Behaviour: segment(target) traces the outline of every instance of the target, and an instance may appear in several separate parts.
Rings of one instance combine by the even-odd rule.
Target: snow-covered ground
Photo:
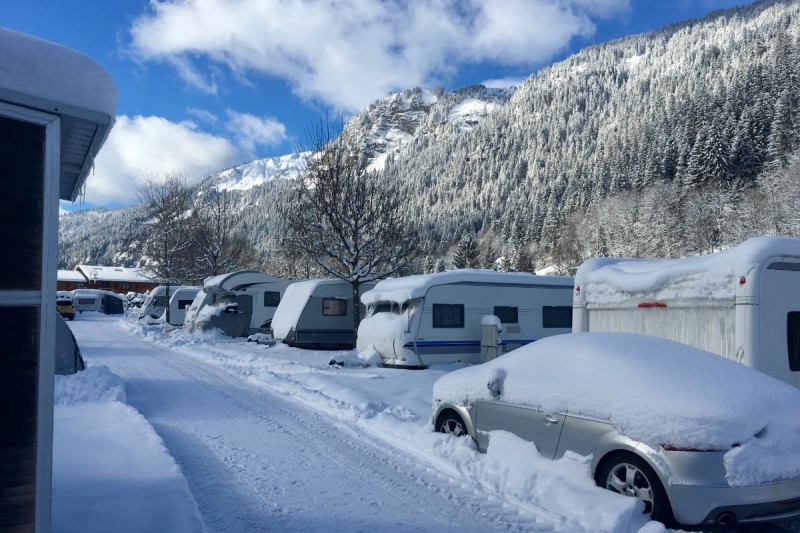
[[[644,520],[637,500],[612,494],[593,485],[584,458],[570,456],[554,463],[541,458],[533,445],[506,434],[496,436],[487,454],[478,454],[472,441],[434,433],[429,422],[433,382],[461,365],[440,366],[421,371],[329,366],[330,357],[348,354],[299,350],[282,345],[268,347],[212,333],[191,333],[180,329],[84,312],[71,323],[89,368],[75,376],[57,377],[55,413],[53,531],[405,531],[663,531],[661,524]]]

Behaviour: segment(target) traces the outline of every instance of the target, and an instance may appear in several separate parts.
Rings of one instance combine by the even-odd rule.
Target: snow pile
[[[726,299],[733,298],[741,277],[748,276],[755,267],[770,258],[784,256],[800,257],[800,239],[785,237],[757,237],[748,240],[738,246],[718,253],[673,260],[612,259],[602,258],[589,260],[579,267],[575,279],[576,286],[580,287],[586,303],[598,305],[620,303],[635,295],[640,297],[661,300],[693,298]]]
[[[707,352],[665,339],[640,335],[612,333],[582,333],[550,337],[514,351],[483,365],[471,367],[446,375],[433,386],[434,400],[461,404],[492,399],[486,384],[492,380],[501,386],[503,400],[511,403],[541,407],[544,411],[578,413],[608,421],[622,434],[658,449],[662,444],[684,448],[730,450],[725,457],[728,481],[733,485],[767,482],[793,478],[800,474],[800,420],[797,416],[800,391],[757,371]]]
[[[105,366],[92,366],[84,370],[71,375],[55,375],[55,405],[75,405],[96,402],[125,402],[125,396],[124,384],[121,379],[114,374]]]

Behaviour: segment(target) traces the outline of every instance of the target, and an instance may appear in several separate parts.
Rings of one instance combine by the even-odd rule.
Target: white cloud
[[[284,125],[276,120],[271,118],[258,117],[248,113],[242,113],[231,110],[227,110],[229,121],[226,126],[226,130],[232,133],[234,137],[243,148],[249,152],[255,152],[257,146],[270,146],[281,142],[286,139],[286,129]]]
[[[488,88],[505,89],[511,87],[517,87],[522,86],[529,77],[511,77],[496,79],[485,80],[480,83]]]
[[[247,154],[227,140],[198,130],[196,124],[190,121],[175,123],[160,117],[130,116],[118,116],[109,136],[96,158],[94,171],[88,176],[85,199],[87,203],[101,205],[116,203],[128,204],[137,201],[137,188],[144,178],[152,178],[174,173],[185,175],[190,182],[198,182],[213,172],[245,160]]]
[[[187,113],[192,116],[199,120],[207,123],[212,125],[217,123],[218,117],[213,113],[207,110],[196,108],[187,108]]]
[[[494,61],[509,65],[535,68],[565,48],[573,37],[594,33],[593,17],[613,17],[628,12],[631,0],[386,0],[241,0],[233,6],[226,0],[151,0],[150,11],[135,20],[131,29],[134,52],[144,60],[162,60],[174,65],[186,82],[206,92],[216,92],[222,82],[219,70],[207,69],[207,61],[228,67],[239,78],[250,72],[264,73],[287,80],[300,97],[320,101],[346,111],[356,111],[391,90],[438,84],[454,74],[460,65],[471,62]]]

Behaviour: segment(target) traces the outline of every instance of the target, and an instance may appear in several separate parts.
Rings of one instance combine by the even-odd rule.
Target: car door
[[[478,444],[481,449],[485,449],[488,444],[488,435],[480,433],[496,430],[503,430],[508,431],[523,439],[534,443],[543,457],[553,459],[556,453],[564,420],[564,415],[547,413],[534,407],[521,406],[499,401],[477,401],[476,405],[475,426],[478,433]]]

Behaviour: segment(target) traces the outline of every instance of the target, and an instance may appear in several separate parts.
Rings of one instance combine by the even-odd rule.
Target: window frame
[[[465,308],[464,304],[450,304],[434,303],[432,306],[432,327],[436,329],[463,329],[465,326]],[[449,318],[457,318],[454,325],[444,320],[447,317],[443,315],[444,311],[456,311],[456,315],[450,315]]]

